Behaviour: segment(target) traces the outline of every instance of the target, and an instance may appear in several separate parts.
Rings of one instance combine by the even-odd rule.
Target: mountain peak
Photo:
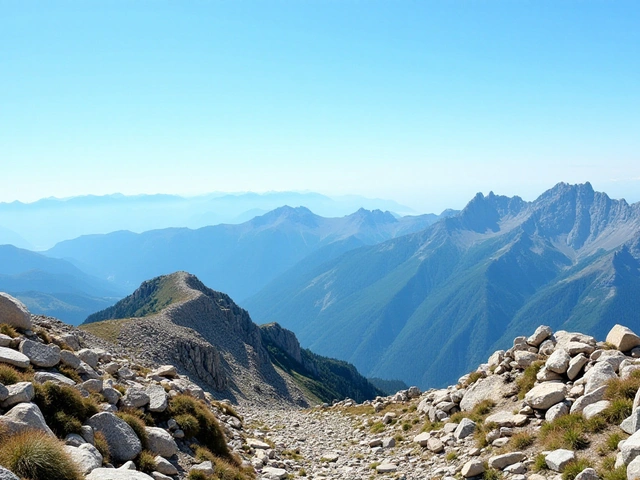
[[[294,207],[284,205],[251,220],[252,225],[257,226],[266,226],[272,224],[276,224],[284,221],[311,226],[315,225],[319,217],[306,207],[302,206]]]

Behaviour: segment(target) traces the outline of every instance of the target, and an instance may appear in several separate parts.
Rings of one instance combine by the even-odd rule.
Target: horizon
[[[4,175],[9,180],[0,193],[0,202],[120,192],[127,195],[159,192],[192,196],[212,191],[313,191],[332,196],[349,194],[391,199],[423,212],[460,207],[479,190],[530,199],[558,182],[581,183],[588,180],[613,197],[639,201],[640,169],[638,125],[640,70],[640,35],[634,20],[640,12],[637,2],[460,2],[303,2],[257,2],[129,3],[118,0],[105,5],[72,1],[14,3],[0,0],[0,50],[4,58],[0,87],[5,93],[0,129]]]

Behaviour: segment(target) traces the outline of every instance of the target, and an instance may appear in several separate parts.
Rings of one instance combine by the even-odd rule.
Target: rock
[[[147,432],[148,440],[148,449],[152,452],[165,458],[173,456],[178,451],[178,447],[171,434],[162,428],[152,427],[145,427],[145,431]]]
[[[511,452],[500,455],[490,457],[488,463],[490,467],[501,470],[510,465],[523,461],[527,457],[521,452]]]
[[[91,444],[94,445],[95,443],[93,428],[88,425],[82,425],[80,435],[83,437],[86,442]]]
[[[4,385],[0,383],[0,402],[2,402],[7,399],[9,395],[9,391]]]
[[[587,357],[583,354],[579,354],[572,358],[569,364],[567,371],[567,377],[571,380],[577,378],[582,369],[589,361]]]
[[[456,428],[454,432],[454,437],[458,440],[463,439],[473,434],[476,429],[476,423],[471,420],[467,418],[463,418]]]
[[[547,422],[551,422],[560,417],[569,414],[570,408],[567,403],[561,402],[549,408],[545,413],[545,419]]]
[[[148,409],[152,412],[163,412],[167,409],[168,405],[167,399],[167,395],[163,387],[159,385],[149,385],[145,391],[149,398],[149,405]]]
[[[386,463],[386,462],[381,464],[376,467],[376,471],[379,473],[391,473],[396,472],[398,468],[396,464],[390,463]]]
[[[495,423],[499,427],[508,427],[521,426],[525,425],[529,418],[525,415],[517,414],[513,414],[509,412],[502,411],[496,413],[489,416],[485,419],[485,423]]]
[[[546,366],[543,366],[536,375],[536,379],[540,382],[559,381],[563,380],[563,376],[559,374],[552,371],[548,370]]]
[[[583,416],[588,420],[605,411],[612,403],[606,400],[601,400],[603,401],[596,402],[592,404],[585,407],[582,412]]]
[[[60,348],[54,344],[48,345],[27,339],[21,342],[19,348],[20,352],[28,357],[31,363],[39,367],[47,368],[56,366],[60,361]]]
[[[165,475],[157,471],[155,471],[151,473],[152,478],[155,480],[174,480],[169,476]]]
[[[52,436],[55,436],[48,426],[38,406],[32,403],[19,403],[10,410],[4,416],[0,416],[0,428],[6,428],[8,434],[15,434],[27,430],[33,429],[42,431]]]
[[[95,431],[102,432],[109,446],[112,459],[116,462],[125,462],[134,458],[141,452],[142,448],[140,440],[130,426],[112,413],[102,412],[91,417],[88,422]]]
[[[609,332],[606,338],[606,342],[613,344],[619,351],[625,352],[630,350],[637,346],[640,346],[640,338],[633,331],[626,327],[618,324],[616,324]]]
[[[59,385],[67,385],[72,386],[76,384],[75,381],[59,373],[41,371],[35,373],[34,378],[34,382],[39,384],[43,384],[50,381]]]
[[[20,403],[31,402],[35,395],[35,391],[31,382],[20,382],[6,387],[8,394],[5,400],[0,405],[6,409],[11,407]]]
[[[0,467],[0,480],[20,480],[17,476],[10,471],[1,466]]]
[[[427,442],[427,449],[435,453],[439,453],[443,451],[445,447],[444,446],[443,442],[439,439],[434,437],[431,437]]]
[[[98,365],[99,357],[100,353],[96,350],[92,349],[82,349],[77,352],[77,356],[84,362],[90,366],[91,368],[96,369]]]
[[[77,447],[68,445],[64,448],[73,461],[78,467],[83,474],[87,474],[92,471],[102,466],[103,458],[99,451],[92,445],[86,443]]]
[[[339,455],[335,453],[329,453],[322,455],[321,460],[321,461],[329,463],[334,463],[338,461],[339,457]]]
[[[620,456],[623,463],[627,465],[635,458],[640,454],[640,430],[632,435],[621,444],[620,449]]]
[[[604,385],[588,394],[586,394],[576,400],[571,406],[570,413],[581,413],[587,406],[597,402],[603,400],[606,389],[606,385]]]
[[[517,351],[513,354],[515,355],[515,360],[518,366],[523,369],[527,367],[531,364],[538,359],[538,355],[534,353],[527,351]]]
[[[125,395],[120,399],[120,403],[126,408],[139,408],[149,404],[150,400],[149,396],[143,389],[133,387],[128,389]]]
[[[287,477],[287,472],[285,469],[272,467],[264,467],[262,470],[262,478],[266,478],[270,480],[281,480]]]
[[[629,463],[626,470],[627,476],[627,480],[636,480],[640,478],[640,457],[637,457]]]
[[[103,380],[101,379],[90,379],[84,382],[83,382],[81,386],[87,391],[91,393],[101,393],[103,389]]]
[[[621,423],[620,427],[626,434],[632,435],[640,429],[640,408],[633,409],[632,415],[628,417]]]
[[[121,397],[121,396],[120,392],[113,388],[109,387],[104,387],[101,393],[107,401],[109,403],[113,405],[117,404]]]
[[[426,447],[428,441],[431,436],[429,432],[424,432],[419,434],[413,438],[413,442],[418,444],[422,447]]]
[[[124,470],[109,468],[97,468],[86,476],[86,480],[153,480],[153,477],[141,472],[130,470]]]
[[[0,347],[6,347],[10,346],[12,342],[12,338],[9,336],[4,334],[0,334]]]
[[[79,357],[72,352],[65,350],[60,350],[60,361],[65,365],[71,368],[76,369],[80,366],[81,361]]]
[[[555,472],[562,473],[567,464],[574,460],[575,460],[575,454],[573,451],[564,449],[558,449],[549,453],[545,456],[545,460],[548,467]]]
[[[21,368],[26,368],[30,365],[30,361],[28,357],[21,353],[10,348],[4,347],[0,347],[0,363],[4,363],[15,366]]]
[[[264,450],[269,449],[272,447],[270,445],[260,440],[253,438],[247,438],[246,442],[248,446],[254,449],[262,449]]]
[[[527,338],[526,343],[532,346],[537,347],[544,341],[552,335],[552,329],[548,326],[540,325],[531,336]]]
[[[541,410],[545,410],[564,400],[566,396],[566,388],[563,383],[547,382],[536,386],[529,391],[525,396],[524,402],[535,409]]]
[[[396,443],[395,439],[392,437],[387,437],[382,440],[382,445],[381,443],[382,448],[388,449],[391,448],[395,447]]]
[[[584,377],[586,381],[585,388],[585,394],[589,394],[600,387],[606,385],[608,381],[618,377],[612,365],[606,362],[601,363],[597,363],[585,373]]]
[[[159,455],[154,458],[156,465],[156,471],[166,475],[177,475],[178,471],[176,467],[166,459]]]
[[[554,372],[561,375],[567,372],[571,359],[568,353],[564,349],[560,348],[555,350],[552,354],[547,360],[545,364],[548,371]]]
[[[469,478],[477,476],[483,474],[485,470],[483,462],[480,460],[474,459],[465,463],[462,468],[461,473],[464,478]]]
[[[31,316],[26,306],[21,301],[6,293],[0,291],[0,321],[22,330],[28,330],[32,329]]]
[[[586,468],[576,476],[574,480],[600,480],[600,478],[596,471],[592,468]]]
[[[463,412],[472,410],[474,406],[484,400],[491,400],[497,403],[503,398],[515,393],[515,388],[514,384],[506,384],[501,376],[497,375],[491,375],[483,379],[477,381],[470,387],[466,391],[460,403],[460,408]]]
[[[174,378],[178,376],[177,370],[175,366],[171,365],[164,365],[159,367],[150,374],[155,375],[162,377]]]

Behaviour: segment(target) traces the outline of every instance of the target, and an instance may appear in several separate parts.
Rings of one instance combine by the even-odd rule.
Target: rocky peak
[[[286,205],[275,209],[249,221],[255,227],[264,227],[278,224],[284,222],[289,222],[295,224],[304,225],[310,227],[316,227],[321,217],[316,215],[307,208],[303,206],[293,207]]]
[[[288,355],[301,364],[303,363],[300,346],[299,342],[294,333],[289,330],[282,328],[279,324],[274,322],[269,324],[261,325],[260,328],[263,338],[267,344],[272,344],[284,351]]]
[[[463,227],[484,234],[487,230],[495,232],[499,231],[499,223],[504,217],[517,215],[528,205],[518,196],[511,197],[496,195],[491,191],[486,197],[480,191],[467,205],[458,216]]]

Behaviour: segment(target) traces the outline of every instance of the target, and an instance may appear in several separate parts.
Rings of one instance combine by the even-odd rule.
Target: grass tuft
[[[540,431],[540,438],[544,446],[549,449],[553,449],[564,448],[574,450],[586,449],[589,445],[589,434],[597,433],[606,428],[606,423],[603,418],[596,416],[589,420],[585,420],[581,414],[570,414],[558,418],[552,422],[543,424]]]
[[[516,379],[516,385],[518,389],[518,399],[524,399],[525,395],[533,388],[537,379],[536,377],[538,373],[544,364],[544,361],[535,361],[524,370],[522,375]]]
[[[8,324],[4,323],[0,323],[0,334],[3,334],[8,336],[12,338],[16,338],[20,335],[19,334],[16,329],[12,326]]]
[[[11,366],[6,364],[0,363],[0,383],[6,386],[15,384],[23,381],[22,374],[15,368]]]
[[[534,444],[536,437],[528,432],[521,432],[512,436],[510,442],[514,449],[521,450],[525,449]]]
[[[52,382],[47,382],[41,385],[37,384],[34,385],[35,393],[34,401],[40,409],[47,423],[52,430],[58,437],[62,438],[71,433],[80,433],[82,424],[87,419],[98,412],[98,408],[94,401],[90,398],[83,398],[77,390],[70,386],[64,385],[59,385]]]
[[[111,455],[109,446],[107,441],[103,433],[99,431],[94,431],[94,445],[98,451],[99,451],[103,458],[103,464],[110,463],[110,455]]]
[[[602,416],[608,423],[618,425],[625,419],[632,414],[633,406],[633,400],[626,398],[616,398],[611,400],[611,404],[601,413]]]
[[[120,411],[115,413],[119,418],[126,422],[134,431],[140,440],[142,445],[143,449],[148,449],[148,436],[145,429],[145,424],[143,420],[137,416],[129,412],[125,411]]]
[[[150,474],[156,469],[155,455],[147,450],[143,450],[134,461],[139,471]]]
[[[574,480],[576,476],[584,470],[584,469],[592,467],[591,463],[587,459],[579,458],[574,460],[567,464],[562,474],[562,480]]]

